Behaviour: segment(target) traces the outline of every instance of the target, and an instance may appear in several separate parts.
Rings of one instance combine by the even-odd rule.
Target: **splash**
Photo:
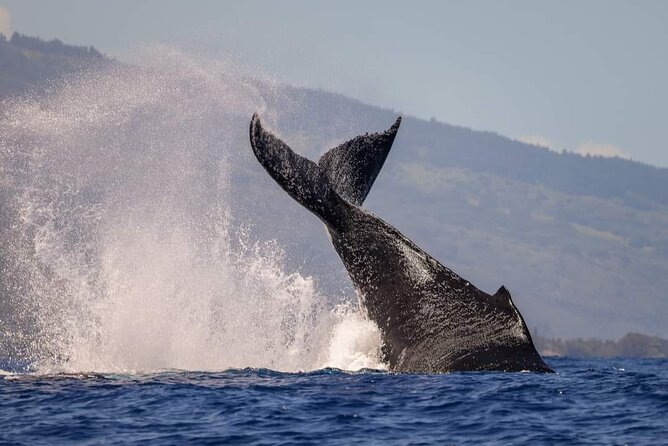
[[[2,190],[2,306],[4,323],[0,352],[33,362],[40,372],[122,371],[127,372],[167,369],[212,370],[246,367],[263,367],[283,371],[311,370],[329,366],[352,370],[364,367],[380,368],[378,329],[362,317],[350,297],[342,300],[326,297],[313,278],[285,270],[286,248],[276,241],[258,236],[258,222],[290,219],[280,204],[265,206],[257,168],[248,156],[247,121],[254,111],[261,110],[271,123],[280,96],[282,112],[296,107],[275,83],[250,78],[231,64],[192,57],[169,48],[151,48],[151,57],[142,57],[143,68],[116,66],[93,70],[51,91],[45,98],[25,98],[6,104],[0,121],[0,182]]]

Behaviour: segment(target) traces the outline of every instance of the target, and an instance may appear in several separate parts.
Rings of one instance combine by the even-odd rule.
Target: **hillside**
[[[608,340],[604,341],[597,339],[583,339],[579,338],[574,340],[546,339],[539,336],[534,338],[537,349],[545,356],[590,357],[606,358],[627,357],[659,358],[664,359],[668,358],[668,341],[661,338],[648,336],[636,333],[629,333],[617,341]]]
[[[25,36],[15,32],[8,41],[4,35],[0,35],[0,99],[12,95],[17,95],[32,89],[41,90],[48,86],[49,82],[56,81],[64,76],[90,67],[109,62],[107,58],[94,48],[67,45],[58,40],[47,41],[34,37]]]
[[[531,327],[544,336],[618,338],[631,331],[668,337],[668,301],[664,290],[668,289],[668,170],[617,158],[588,157],[566,152],[556,153],[490,133],[407,117],[403,122],[395,146],[365,205],[455,270],[489,292],[503,283],[508,286]],[[398,113],[373,107],[334,94],[293,88],[288,94],[298,96],[302,108],[282,121],[279,113],[277,129],[299,136],[291,143],[315,159],[325,148],[341,140],[341,136],[386,128]]]
[[[486,291],[493,291],[505,283],[532,330],[544,337],[617,339],[629,332],[668,337],[668,219],[668,170],[616,158],[586,157],[567,152],[556,153],[494,134],[406,116],[386,165],[364,205],[397,228],[444,263]],[[235,193],[248,199],[247,210],[241,205],[234,211],[251,215],[260,202],[264,212],[272,216],[271,221],[259,219],[253,230],[260,236],[287,246],[286,261],[290,267],[317,278],[328,291],[349,287],[343,267],[326,240],[319,222],[287,197],[261,169],[248,153],[246,111],[227,124],[238,130],[234,144],[246,155],[231,172]],[[393,122],[398,112],[381,109],[333,93],[290,87],[258,85],[271,116],[269,123],[294,149],[314,159],[330,147],[359,133],[384,129]],[[0,42],[0,96],[18,95],[27,89],[41,90],[47,81],[108,61],[94,49],[73,47],[16,35],[8,42]],[[208,102],[198,114],[182,118],[192,125],[206,125],[215,132],[220,122],[205,114],[216,108]],[[147,107],[136,112],[141,119],[154,119],[156,128],[171,116]],[[128,141],[140,133],[138,124],[128,129]],[[199,96],[183,96],[196,105]]]

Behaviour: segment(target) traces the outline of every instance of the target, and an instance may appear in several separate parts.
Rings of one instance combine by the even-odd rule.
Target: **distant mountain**
[[[664,359],[668,358],[668,340],[657,337],[653,337],[635,333],[628,333],[617,341],[592,339],[585,340],[580,338],[572,340],[548,339],[540,337],[533,338],[537,348],[545,356],[592,357],[604,358],[625,357],[660,358]]]
[[[67,45],[58,40],[45,41],[41,39],[14,33],[9,40],[0,33],[0,98],[23,93],[31,89],[41,90],[47,86],[50,81],[55,81],[65,75],[103,63],[111,61],[94,48]]]
[[[486,291],[493,291],[505,283],[532,330],[544,337],[617,339],[630,331],[668,338],[668,170],[617,158],[587,157],[571,153],[556,153],[494,134],[406,116],[385,166],[364,205],[394,226],[452,269]],[[293,87],[271,88],[260,86],[269,109],[277,110],[273,125],[296,150],[314,159],[330,147],[355,134],[385,129],[395,120],[397,113],[327,92]],[[230,174],[238,190],[250,197],[263,197],[263,207],[276,211],[272,226],[256,230],[280,242],[300,247],[286,260],[296,268],[320,278],[330,269],[335,277],[344,277],[343,268],[325,239],[321,225],[287,198],[250,157]],[[93,48],[71,47],[15,34],[9,42],[0,42],[0,97],[42,88],[47,81],[108,60]],[[248,123],[246,118],[234,124],[245,130]],[[306,222],[294,232],[294,219]],[[322,240],[305,246],[304,240]],[[247,145],[247,139],[239,138],[239,145]]]

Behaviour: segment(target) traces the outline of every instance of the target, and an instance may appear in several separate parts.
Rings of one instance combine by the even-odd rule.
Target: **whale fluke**
[[[316,164],[312,161],[295,153],[290,147],[263,128],[257,113],[252,116],[250,127],[250,141],[256,158],[275,181],[296,200],[324,221],[328,226],[335,227],[340,223],[336,209],[341,206],[341,197],[357,206],[361,205],[368,194],[386,159],[391,148],[401,122],[400,116],[387,131],[358,136],[326,152]]]
[[[359,206],[364,202],[390,151],[401,122],[400,116],[395,123],[385,132],[357,136],[341,145],[330,150],[323,155],[318,162],[319,167],[323,169],[330,183],[335,189],[339,195],[354,204]]]
[[[316,163],[295,153],[284,143],[262,127],[258,114],[252,116],[250,127],[250,140],[253,151],[257,159],[269,174],[288,194],[330,226],[337,227],[338,219],[337,207],[341,205],[342,200],[333,189],[324,172]]]

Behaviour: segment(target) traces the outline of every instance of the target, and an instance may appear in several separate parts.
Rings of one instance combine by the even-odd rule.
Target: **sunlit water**
[[[170,371],[152,374],[57,375],[53,376],[9,375],[0,378],[0,442],[36,444],[109,443],[126,444],[150,441],[167,444],[414,444],[632,444],[665,444],[668,437],[668,363],[664,360],[588,360],[554,359],[548,362],[560,373],[552,375],[521,373],[457,373],[442,375],[409,375],[369,372],[352,373],[329,369],[304,373],[281,373],[264,369],[247,369],[218,372]]]

